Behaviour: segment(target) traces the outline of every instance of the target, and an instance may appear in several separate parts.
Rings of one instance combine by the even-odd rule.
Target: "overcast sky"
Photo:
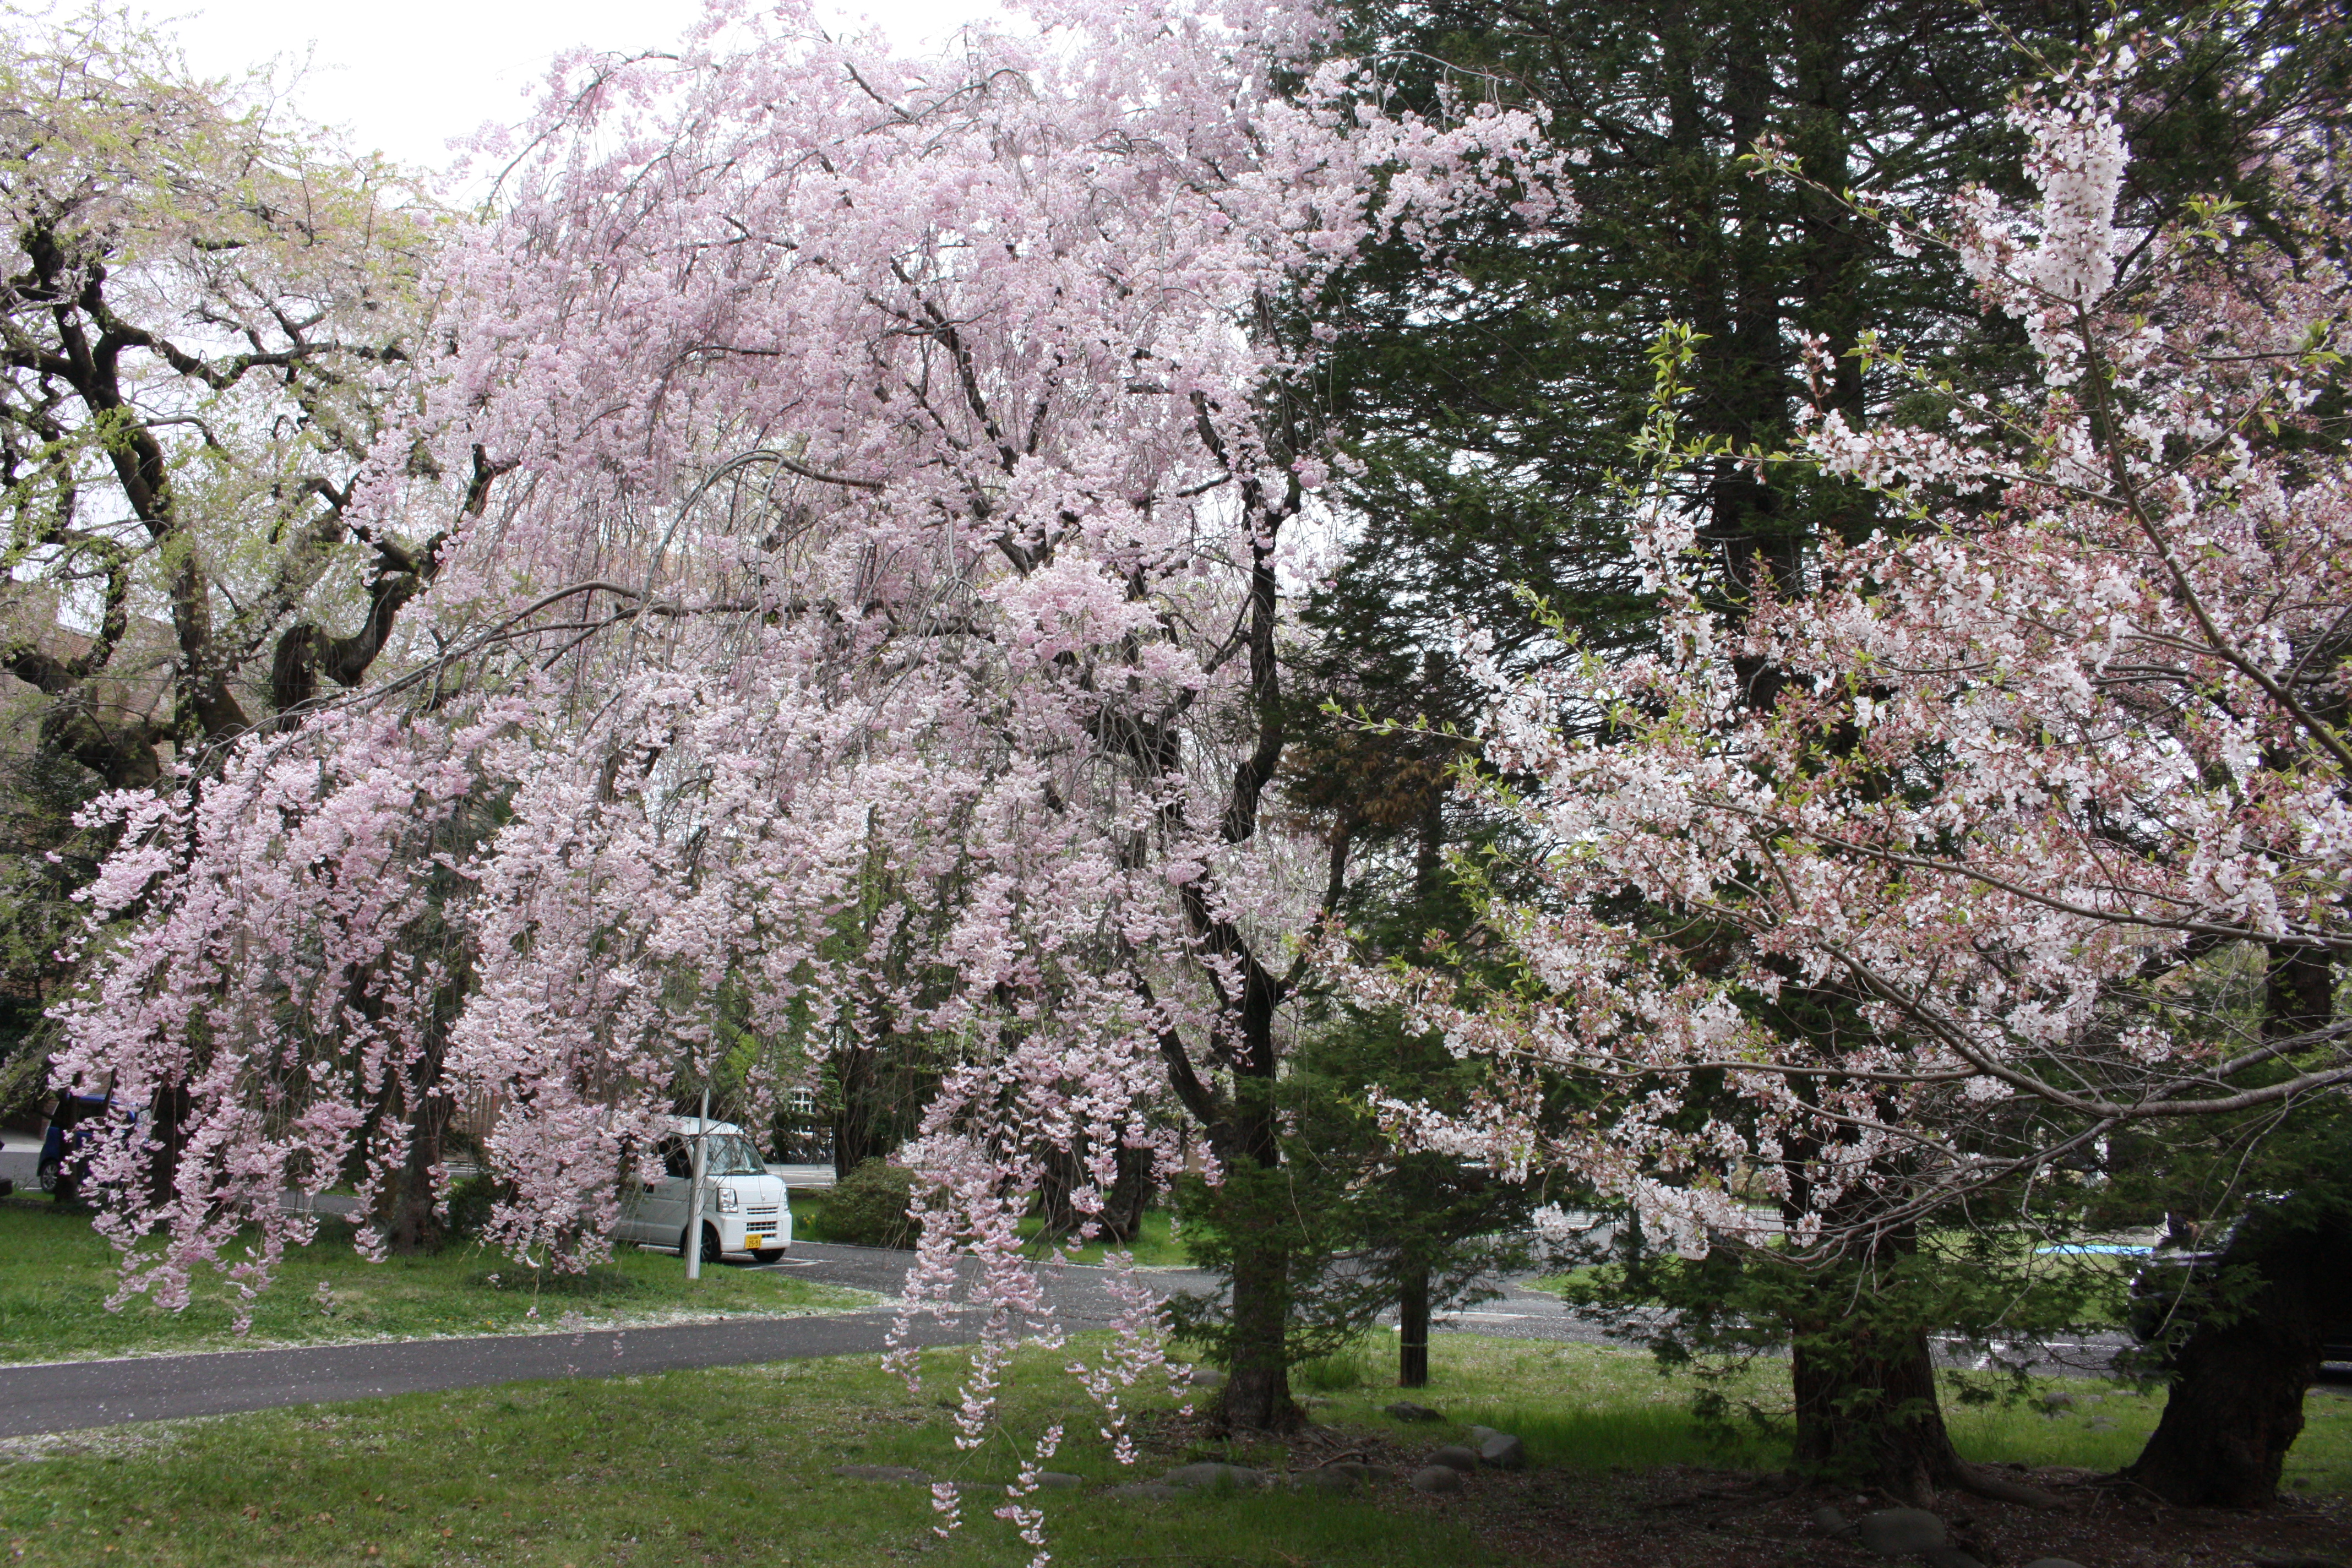
[[[667,46],[700,13],[699,0],[185,0],[180,4],[139,0],[138,8],[180,38],[193,66],[205,74],[234,74],[277,56],[297,61],[308,51],[312,65],[297,101],[315,120],[349,127],[361,142],[411,164],[440,169],[450,159],[446,142],[488,121],[518,121],[553,53],[579,43],[622,50]],[[819,0],[820,7],[845,18],[871,17],[904,46],[947,36],[965,18],[994,10],[989,0]]]

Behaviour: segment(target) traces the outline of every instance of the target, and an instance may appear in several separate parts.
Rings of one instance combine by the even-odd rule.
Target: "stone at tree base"
[[[1250,1489],[1271,1485],[1271,1478],[1265,1473],[1251,1468],[1214,1462],[1200,1462],[1173,1468],[1159,1479],[1162,1485],[1199,1489]]]
[[[1864,1546],[1882,1555],[1891,1557],[1915,1556],[1948,1543],[1945,1527],[1939,1517],[1924,1510],[1904,1508],[1880,1510],[1863,1515],[1855,1523],[1856,1534]]]
[[[1391,1481],[1398,1479],[1399,1473],[1394,1468],[1355,1460],[1335,1460],[1320,1468],[1344,1472],[1365,1483]]]
[[[1140,1482],[1124,1484],[1108,1489],[1106,1495],[1116,1498],[1170,1500],[1189,1496],[1187,1489],[1161,1482]]]
[[[1471,1448],[1459,1445],[1446,1445],[1436,1449],[1430,1457],[1430,1464],[1447,1467],[1465,1473],[1475,1471],[1479,1466],[1479,1456]]]
[[[1486,1436],[1478,1443],[1477,1453],[1482,1463],[1495,1468],[1511,1470],[1524,1469],[1528,1463],[1523,1441],[1515,1435],[1496,1432]]]
[[[1417,1490],[1428,1493],[1449,1493],[1462,1491],[1464,1485],[1461,1471],[1444,1464],[1433,1464],[1415,1471],[1409,1479],[1408,1484]]]
[[[1411,1422],[1428,1422],[1442,1419],[1439,1411],[1408,1401],[1399,1401],[1384,1407],[1384,1413],[1394,1419]]]
[[[1852,1534],[1855,1528],[1834,1506],[1823,1505],[1813,1510],[1811,1517],[1816,1527],[1833,1537],[1842,1537]]]
[[[928,1472],[921,1469],[901,1467],[863,1465],[845,1465],[833,1468],[830,1473],[840,1478],[871,1481],[929,1484],[931,1479]]]
[[[1221,1387],[1227,1382],[1227,1375],[1223,1370],[1210,1366],[1194,1366],[1190,1369],[1188,1380],[1194,1386],[1208,1388]]]

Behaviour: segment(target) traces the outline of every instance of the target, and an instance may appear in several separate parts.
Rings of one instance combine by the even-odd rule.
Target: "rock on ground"
[[[928,1472],[921,1469],[901,1467],[862,1465],[845,1465],[833,1468],[830,1473],[840,1478],[871,1481],[929,1484],[931,1479]]]
[[[1366,1483],[1391,1481],[1398,1479],[1399,1472],[1391,1467],[1354,1460],[1342,1460],[1330,1462],[1319,1468],[1328,1470],[1342,1472]]]
[[[1496,1432],[1486,1436],[1477,1444],[1477,1453],[1482,1464],[1499,1469],[1517,1470],[1525,1468],[1528,1463],[1523,1441],[1515,1435]]]
[[[1937,1515],[1923,1510],[1905,1508],[1881,1510],[1863,1515],[1855,1523],[1856,1533],[1863,1545],[1882,1556],[1901,1557],[1922,1555],[1930,1549],[1948,1545],[1944,1523]]]
[[[1447,1465],[1433,1464],[1415,1471],[1409,1479],[1409,1483],[1414,1489],[1429,1493],[1449,1493],[1463,1490],[1462,1472]]]
[[[1251,1489],[1271,1485],[1271,1477],[1252,1468],[1214,1462],[1201,1462],[1177,1468],[1159,1478],[1161,1484],[1180,1488],[1201,1489]]]
[[[1480,1463],[1478,1454],[1470,1448],[1460,1445],[1446,1445],[1436,1449],[1430,1457],[1430,1464],[1447,1467],[1465,1473],[1475,1470]]]

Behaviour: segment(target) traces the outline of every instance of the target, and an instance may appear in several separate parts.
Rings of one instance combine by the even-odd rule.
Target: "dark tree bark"
[[[1799,1468],[1878,1488],[1915,1504],[1927,1506],[1938,1489],[1967,1485],[1976,1479],[1958,1456],[1941,1417],[1927,1336],[1920,1331],[1879,1345],[1857,1337],[1831,1351],[1798,1339],[1791,1366],[1796,1432],[1795,1458]]]
[[[1040,1213],[1044,1235],[1061,1239],[1077,1235],[1090,1221],[1095,1225],[1097,1238],[1111,1246],[1129,1245],[1138,1236],[1153,1191],[1150,1150],[1121,1147],[1117,1155],[1117,1174],[1097,1212],[1090,1215],[1081,1211],[1071,1199],[1075,1191],[1089,1182],[1081,1150],[1050,1161],[1041,1174]]]
[[[833,1159],[837,1180],[845,1177],[870,1160],[886,1160],[916,1131],[933,1076],[920,1058],[920,1040],[885,1028],[874,1045],[857,1041],[836,1047],[831,1057],[832,1089],[839,1095],[832,1114]]]
[[[2316,1376],[2325,1330],[2352,1304],[2352,1217],[2338,1208],[2291,1203],[2284,1207],[2260,1205],[2242,1222],[2217,1260],[2186,1274],[2181,1307],[2194,1324],[2172,1358],[2172,1387],[2158,1428],[2126,1476],[2179,1506],[2261,1507],[2274,1498],[2285,1454],[2302,1427],[2304,1392]],[[2283,946],[2272,952],[2265,970],[2265,1039],[2285,1040],[2326,1026],[2334,1016],[2335,969],[2326,953]]]
[[[1400,1337],[1399,1387],[1422,1388],[1429,1384],[1430,1283],[1429,1271],[1424,1264],[1407,1267],[1401,1281],[1399,1296]]]
[[[184,1082],[174,1081],[158,1089],[149,1105],[146,1134],[148,1200],[159,1210],[170,1201],[178,1163],[185,1143],[185,1122],[192,1110],[192,1098]]]
[[[1220,1410],[1226,1426],[1241,1431],[1291,1431],[1303,1425],[1303,1413],[1293,1400],[1288,1383],[1287,1339],[1291,1304],[1289,1284],[1290,1258],[1286,1247],[1268,1242],[1235,1240],[1233,1256],[1231,1363]]]
[[[877,1131],[875,1110],[875,1051],[869,1047],[854,1045],[835,1053],[833,1062],[839,1101],[833,1119],[834,1167],[836,1180],[845,1179],[866,1160],[883,1157],[887,1152]]]
[[[447,1239],[447,1227],[436,1205],[434,1168],[442,1162],[452,1108],[447,1095],[433,1091],[441,1077],[437,1050],[428,1073],[420,1079],[423,1088],[413,1109],[412,1131],[405,1162],[399,1179],[386,1197],[392,1208],[384,1229],[390,1251],[398,1256],[428,1255],[438,1250]]]

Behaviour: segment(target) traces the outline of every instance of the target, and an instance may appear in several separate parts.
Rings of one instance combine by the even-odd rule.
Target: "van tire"
[[[702,1232],[702,1247],[700,1258],[703,1263],[716,1263],[722,1260],[719,1235],[715,1226],[705,1223]],[[685,1257],[688,1244],[688,1233],[682,1229],[678,1245],[679,1257]]]

